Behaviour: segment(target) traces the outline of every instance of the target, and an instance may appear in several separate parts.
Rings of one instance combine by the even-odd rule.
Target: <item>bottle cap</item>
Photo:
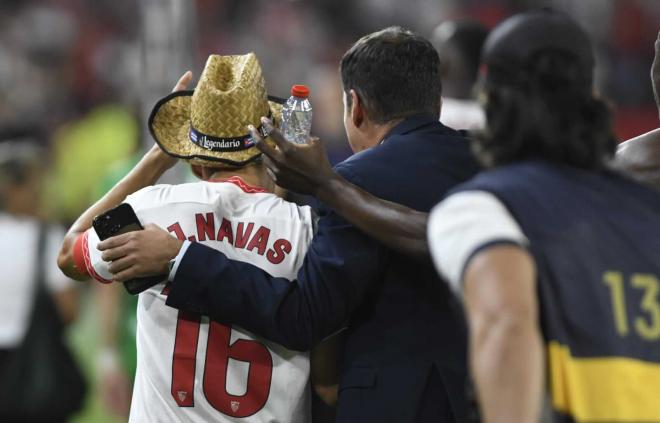
[[[307,98],[309,96],[310,92],[309,88],[307,86],[303,85],[293,85],[291,89],[291,95],[297,97],[303,98]]]

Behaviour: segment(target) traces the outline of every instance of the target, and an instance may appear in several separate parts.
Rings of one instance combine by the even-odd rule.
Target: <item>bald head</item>
[[[652,186],[660,190],[660,128],[620,144],[615,159],[615,167],[623,171],[639,181]]]
[[[629,174],[639,181],[653,186],[660,190],[660,128],[659,128],[622,143],[619,147],[616,155],[615,166]],[[660,31],[655,42],[655,55],[651,70],[651,80],[660,118]]]

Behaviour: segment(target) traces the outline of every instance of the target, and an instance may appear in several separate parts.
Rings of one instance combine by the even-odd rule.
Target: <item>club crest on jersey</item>
[[[184,402],[186,398],[188,393],[185,391],[177,391],[177,395],[179,399],[179,401]]]
[[[240,406],[240,402],[238,401],[230,401],[230,405],[233,412],[237,412]]]

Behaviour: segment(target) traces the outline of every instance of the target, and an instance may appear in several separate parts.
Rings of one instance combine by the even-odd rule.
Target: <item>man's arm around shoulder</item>
[[[318,231],[311,244],[303,264],[294,281],[274,277],[259,268],[248,263],[229,260],[221,252],[193,242],[178,263],[178,267],[173,278],[167,304],[179,309],[208,315],[220,321],[238,325],[291,349],[306,350],[345,325],[352,311],[358,306],[367,287],[376,278],[381,248],[375,240],[369,238],[339,216],[332,210],[323,208],[320,214]],[[339,172],[351,178],[350,172],[340,167]]]

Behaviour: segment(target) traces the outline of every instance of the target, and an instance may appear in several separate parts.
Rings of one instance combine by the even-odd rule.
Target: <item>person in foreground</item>
[[[280,184],[319,196],[352,222],[384,242],[423,260],[430,252],[439,271],[463,298],[470,326],[471,367],[485,421],[508,423],[542,421],[602,421],[633,422],[660,421],[659,381],[660,363],[660,302],[660,263],[655,254],[660,247],[660,197],[656,191],[608,168],[616,147],[606,106],[592,94],[593,55],[589,39],[577,25],[563,14],[546,11],[517,15],[500,24],[487,39],[482,59],[487,68],[483,86],[488,122],[487,131],[477,144],[481,160],[493,169],[458,187],[432,211],[427,226],[427,214],[376,199],[329,172],[318,139],[305,146],[291,146],[278,141],[278,151],[258,140],[259,148],[270,157],[267,166]],[[428,243],[419,234],[427,229]]]
[[[655,253],[660,247],[660,195],[652,189],[608,168],[617,144],[611,130],[609,109],[593,92],[594,53],[590,42],[583,30],[565,14],[545,11],[517,15],[500,24],[487,39],[482,57],[487,69],[483,90],[489,129],[477,145],[481,162],[494,168],[461,186],[431,212],[428,225],[429,244],[436,268],[463,297],[471,330],[471,365],[486,422],[528,422],[537,420],[541,414],[556,422],[616,421],[621,422],[660,421],[659,381],[660,369],[660,306],[657,295],[660,285],[660,262]]]
[[[388,249],[339,217],[333,209],[322,207],[316,235],[294,282],[275,277],[254,266],[237,261],[198,242],[181,242],[153,227],[139,233],[111,238],[99,244],[104,260],[114,260],[111,267],[115,280],[122,281],[140,275],[160,273],[176,257],[167,304],[184,311],[201,312],[221,321],[231,322],[292,349],[306,350],[343,328],[347,328],[338,393],[337,421],[384,422],[463,422],[466,414],[466,327],[455,299],[439,279],[430,262],[420,263]],[[463,136],[439,123],[440,99],[439,55],[428,41],[402,28],[388,28],[361,38],[344,54],[341,64],[345,108],[344,121],[349,141],[356,154],[335,168],[339,174],[374,194],[427,212],[453,187],[473,176],[479,169]]]
[[[259,123],[259,115],[268,114],[279,120],[281,105],[268,101],[260,67],[254,53],[237,56],[210,56],[195,91],[181,91],[191,79],[190,73],[184,75],[173,93],[158,102],[150,118],[150,129],[157,143],[131,173],[78,219],[64,239],[58,264],[69,276],[81,279],[91,276],[102,282],[110,282],[112,266],[121,264],[121,259],[109,265],[101,260],[96,233],[90,229],[92,217],[124,201],[132,206],[140,220],[150,228],[165,228],[179,239],[189,239],[241,262],[247,262],[287,282],[295,275],[313,235],[313,217],[310,209],[286,202],[273,194],[274,185],[266,175],[259,151],[253,146],[245,125]],[[242,328],[223,324],[191,312],[178,311],[165,305],[170,285],[162,282],[141,293],[138,300],[137,369],[129,421],[186,421],[190,422],[227,421],[244,418],[252,422],[308,422],[310,418],[309,354],[296,352],[259,338]],[[188,184],[145,186],[155,182],[162,171],[174,164],[174,156],[188,161],[203,181]],[[320,346],[314,356],[324,357]]]

